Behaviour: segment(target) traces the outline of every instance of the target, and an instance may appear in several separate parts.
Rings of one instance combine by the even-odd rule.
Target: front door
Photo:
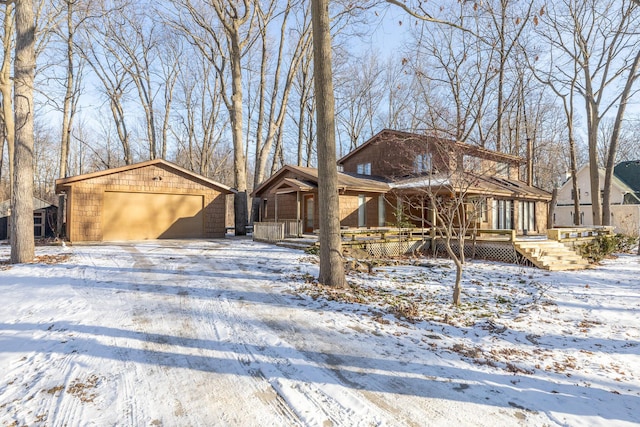
[[[314,195],[304,195],[304,232],[313,232],[314,228]]]

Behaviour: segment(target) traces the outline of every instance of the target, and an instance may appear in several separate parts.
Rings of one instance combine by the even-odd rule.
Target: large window
[[[496,169],[496,175],[500,177],[507,178],[509,178],[510,174],[510,164],[506,163],[498,163]]]
[[[529,201],[521,201],[519,204],[519,227],[521,230],[531,232],[536,230],[535,211],[535,202]]]
[[[357,173],[363,175],[371,175],[371,163],[370,162],[368,163],[357,164]]]
[[[493,229],[513,229],[512,215],[513,209],[513,201],[509,200],[495,200],[493,208]]]
[[[360,194],[359,196],[358,194],[358,227],[365,227],[366,225],[366,197],[364,194]]]
[[[432,158],[431,153],[421,154],[417,155],[414,161],[414,172],[419,174],[420,173],[427,173],[432,171]]]
[[[385,226],[386,213],[385,210],[385,200],[383,195],[378,196],[378,226],[381,227]]]

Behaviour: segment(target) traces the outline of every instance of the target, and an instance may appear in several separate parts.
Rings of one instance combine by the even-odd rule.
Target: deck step
[[[515,247],[518,252],[536,266],[536,267],[551,271],[576,270],[589,268],[589,263],[577,253],[559,242],[551,240],[530,240],[526,241],[518,241],[514,242]]]

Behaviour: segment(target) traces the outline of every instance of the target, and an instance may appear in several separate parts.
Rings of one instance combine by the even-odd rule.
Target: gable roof
[[[62,187],[67,185],[86,180],[118,173],[140,168],[156,165],[161,165],[180,173],[185,174],[195,181],[199,181],[205,185],[211,187],[215,187],[228,194],[236,193],[236,190],[225,185],[183,168],[175,164],[162,159],[155,159],[147,161],[115,168],[108,169],[101,171],[64,178],[56,179],[56,192],[61,191]]]
[[[317,188],[318,182],[318,170],[315,168],[286,165],[255,189],[252,194],[254,197],[258,197],[272,187],[276,189],[288,186],[289,188],[309,191]],[[338,172],[338,190],[344,190],[370,192],[385,192],[390,189],[389,184],[384,181],[371,178],[365,178],[361,175],[357,176],[342,172]],[[294,174],[297,178],[288,177],[287,174]]]
[[[624,162],[617,165],[614,169],[614,174],[612,178],[612,186],[623,193],[629,193],[640,192],[640,190],[636,190],[620,177],[617,172],[619,166],[625,163],[633,163],[631,162]],[[589,174],[590,169],[589,164],[585,164],[577,170],[576,177],[579,177],[584,174]],[[570,175],[560,187],[560,191],[572,185],[571,178]],[[605,168],[598,168],[601,183],[604,183],[605,173]],[[630,167],[627,175],[628,179],[634,179],[632,177],[634,173],[633,167]],[[640,165],[635,173],[640,174]],[[640,187],[640,181],[636,184]]]
[[[640,193],[640,160],[636,160],[632,161],[626,161],[620,163],[614,167],[614,176],[618,178],[628,186],[633,192]]]
[[[51,203],[33,196],[33,210],[46,209],[50,207],[57,207],[56,203]],[[7,200],[0,202],[0,217],[6,217],[10,216],[11,208],[11,200],[7,198]]]
[[[384,129],[338,160],[337,164],[342,164],[354,155],[365,149],[375,142],[391,136],[406,140],[419,140],[425,142],[430,140],[434,140],[460,151],[465,154],[487,159],[515,164],[525,164],[526,160],[521,157],[495,151],[458,141],[447,139],[425,134],[420,134],[408,132],[389,129]]]

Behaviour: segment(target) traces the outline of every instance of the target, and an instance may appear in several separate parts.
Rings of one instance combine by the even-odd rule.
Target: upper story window
[[[369,162],[367,163],[362,163],[357,165],[357,173],[363,175],[371,175],[371,163]]]
[[[509,178],[510,174],[510,164],[506,163],[498,163],[496,166],[496,175],[500,176],[501,177]]]
[[[424,173],[432,171],[432,158],[431,153],[426,153],[422,154],[418,154],[415,158],[414,163],[414,173]]]
[[[480,173],[482,172],[483,165],[481,159],[477,157],[465,155],[464,154],[462,162],[462,167],[464,171],[470,171]]]

